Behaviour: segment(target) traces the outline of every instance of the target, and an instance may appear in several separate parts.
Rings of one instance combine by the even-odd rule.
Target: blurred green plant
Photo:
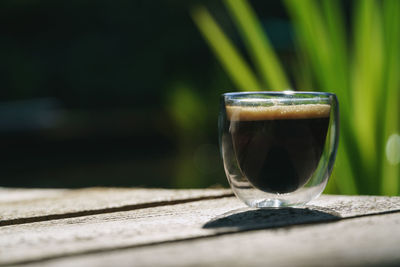
[[[292,88],[315,89],[337,93],[341,106],[341,133],[339,150],[333,176],[328,185],[326,192],[346,194],[371,194],[398,195],[400,191],[400,138],[399,134],[400,74],[400,1],[395,0],[375,1],[354,1],[351,11],[351,31],[346,25],[341,2],[334,0],[285,0],[284,3],[292,20],[296,35],[295,42],[297,53],[293,74],[296,87],[290,84],[288,77],[261,24],[250,4],[245,0],[225,0],[224,3],[239,32],[255,72],[207,9],[203,6],[197,6],[191,11],[192,18],[207,42],[238,89],[243,91],[270,88],[281,90]]]
[[[192,140],[203,140],[202,132],[197,130],[204,127],[205,119],[203,115],[205,107],[200,97],[196,94],[191,85],[183,81],[172,83],[169,89],[170,93],[168,101],[168,110],[172,118],[176,125],[179,136],[178,150],[177,160],[175,168],[174,181],[172,181],[173,186],[181,188],[192,187],[201,187],[203,180],[199,173],[195,171],[194,163],[192,159],[192,155],[196,145]]]
[[[174,172],[171,186],[179,188],[203,188],[209,186],[218,186],[227,185],[227,181],[223,174],[222,163],[219,155],[218,146],[214,143],[210,142],[209,132],[203,129],[215,129],[215,120],[210,119],[210,114],[217,114],[219,108],[217,99],[214,104],[207,103],[206,99],[211,99],[214,97],[200,94],[192,82],[182,78],[173,82],[168,86],[167,105],[166,109],[174,124],[170,130],[175,132],[173,134],[177,139],[177,153],[174,160]],[[218,82],[210,87],[214,88],[221,87]]]

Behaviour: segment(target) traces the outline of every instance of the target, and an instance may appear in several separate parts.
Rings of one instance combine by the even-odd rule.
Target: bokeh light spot
[[[392,134],[388,139],[387,143],[386,144],[386,157],[390,164],[395,165],[400,163],[400,135],[396,133],[397,134]]]

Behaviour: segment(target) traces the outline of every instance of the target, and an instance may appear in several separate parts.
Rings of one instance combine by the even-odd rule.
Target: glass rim
[[[261,95],[281,96],[301,95],[320,96],[324,96],[328,97],[332,96],[336,96],[336,94],[327,92],[307,91],[247,91],[245,92],[228,92],[221,95],[224,96],[241,96],[263,94]]]

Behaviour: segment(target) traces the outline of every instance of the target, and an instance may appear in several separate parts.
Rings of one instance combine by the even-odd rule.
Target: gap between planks
[[[97,209],[85,210],[73,212],[68,212],[60,214],[52,214],[46,215],[20,218],[4,220],[0,221],[0,227],[13,225],[17,225],[31,223],[47,221],[52,220],[56,220],[86,216],[102,214],[107,213],[111,213],[136,210],[164,206],[182,204],[190,202],[194,202],[198,201],[216,199],[229,197],[233,197],[235,195],[232,193],[222,193],[224,194],[209,196],[201,196],[197,197],[180,199],[170,200],[156,201],[145,203],[125,205],[117,207],[110,207]]]

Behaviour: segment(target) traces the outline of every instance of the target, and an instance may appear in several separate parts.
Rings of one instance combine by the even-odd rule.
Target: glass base
[[[320,184],[316,186],[310,187],[304,187],[294,192],[289,193],[285,194],[276,194],[264,192],[255,188],[248,187],[246,188],[242,187],[238,188],[239,187],[232,186],[233,191],[237,197],[241,200],[248,206],[252,208],[264,208],[262,209],[270,208],[293,207],[299,207],[303,206],[320,195],[326,183],[326,180]]]
[[[295,207],[304,206],[305,203],[292,203],[282,199],[265,199],[263,200],[254,201],[251,203],[245,203],[249,206],[255,208],[261,208],[266,209],[271,208],[290,207]]]
[[[266,200],[259,201],[253,204],[252,206],[259,208],[275,208],[284,207],[288,206],[286,202],[282,200],[278,199],[264,199]]]

